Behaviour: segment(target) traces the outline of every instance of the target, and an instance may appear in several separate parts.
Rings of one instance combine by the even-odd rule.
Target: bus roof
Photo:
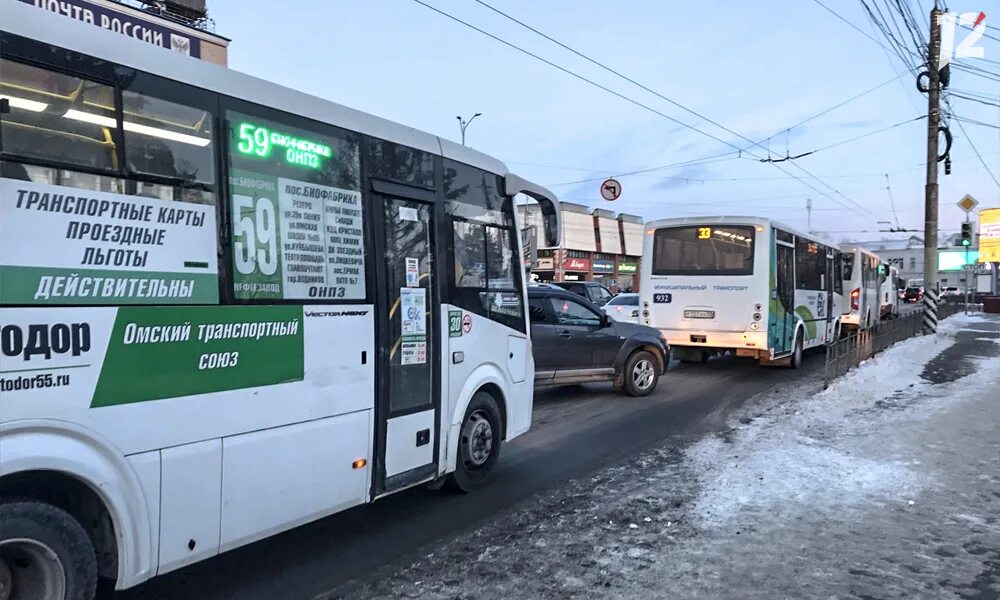
[[[3,31],[103,59],[190,85],[252,102],[435,154],[503,176],[509,173],[507,167],[497,159],[449,140],[360,111],[239,72],[159,47],[14,0],[0,0],[0,27]]]
[[[796,228],[766,217],[713,215],[671,218],[652,221],[646,224],[647,229],[684,225],[693,225],[709,223],[715,225],[756,225],[777,227],[794,235],[825,244],[836,248],[836,243],[822,235],[806,233],[801,231]]]

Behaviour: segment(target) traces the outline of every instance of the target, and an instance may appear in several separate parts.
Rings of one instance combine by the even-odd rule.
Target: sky
[[[551,189],[563,200],[654,219],[682,216],[745,215],[772,217],[799,228],[823,232],[836,241],[906,237],[878,231],[893,226],[923,231],[927,122],[927,102],[902,60],[811,0],[772,0],[763,3],[711,0],[684,3],[659,0],[487,0],[483,1],[657,93],[637,87],[472,0],[420,0],[628,98],[616,96],[410,0],[285,0],[254,11],[246,0],[208,0],[217,33],[231,38],[229,67],[459,142],[458,115],[483,114],[467,127],[467,145],[503,160],[513,172]],[[953,122],[952,175],[940,174],[941,235],[957,232],[964,215],[955,202],[970,193],[983,207],[1000,207],[1000,187],[976,155],[1000,178],[1000,108],[953,97],[954,113],[988,125],[963,123],[967,135]],[[828,7],[887,47],[884,36],[872,27],[860,0],[822,0]],[[983,94],[1000,103],[1000,81],[953,69],[950,90]],[[988,23],[1000,28],[1000,1],[994,0],[950,0],[948,7],[955,12],[985,11]],[[985,57],[956,59],[959,63],[1000,73],[1000,41],[982,38]],[[624,191],[616,202],[603,201],[598,193],[601,178],[617,175]],[[931,0],[905,0],[921,21],[925,37]],[[791,126],[881,84],[881,88],[796,128]],[[731,130],[736,136],[663,99],[674,101]],[[815,154],[779,164],[759,161],[811,152]],[[886,9],[894,0],[866,0]],[[807,198],[812,200],[811,223],[806,212]],[[987,32],[1000,39],[999,28]]]

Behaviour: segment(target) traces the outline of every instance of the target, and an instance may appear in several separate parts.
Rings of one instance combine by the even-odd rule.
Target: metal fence
[[[827,346],[824,379],[824,387],[828,386],[832,380],[845,374],[859,364],[901,341],[920,334],[923,327],[923,311],[919,310],[902,317],[880,322],[872,328],[854,333]],[[966,311],[966,307],[963,303],[954,302],[938,305],[938,320],[942,320],[954,314]],[[980,309],[981,305],[968,305],[968,311],[974,312]]]

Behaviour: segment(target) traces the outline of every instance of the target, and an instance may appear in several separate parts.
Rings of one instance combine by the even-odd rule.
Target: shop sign
[[[614,273],[614,262],[607,260],[593,260],[593,273]]]
[[[534,270],[554,270],[554,258],[538,258],[535,265]]]
[[[589,259],[577,258],[566,258],[564,262],[564,269],[570,271],[591,271],[591,264]]]

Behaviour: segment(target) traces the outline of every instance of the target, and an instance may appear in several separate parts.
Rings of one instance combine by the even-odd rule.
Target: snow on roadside
[[[385,597],[430,599],[531,598],[802,598],[809,597],[952,598],[1000,585],[1000,554],[1000,524],[993,510],[1000,495],[1000,400],[989,392],[1000,387],[1000,352],[974,359],[979,368],[957,381],[933,385],[919,378],[922,371],[960,337],[964,341],[1000,336],[1000,322],[959,315],[943,321],[940,334],[904,341],[851,372],[824,392],[819,382],[784,385],[753,399],[732,417],[732,428],[682,448],[669,445],[540,497],[528,505],[452,541],[404,569],[390,573],[344,595],[351,598]]]
[[[708,438],[691,447],[687,454],[695,472],[702,473],[703,491],[695,508],[705,525],[718,525],[742,511],[766,511],[780,505],[784,511],[797,504],[806,510],[838,510],[845,504],[861,505],[882,497],[903,498],[916,495],[922,482],[907,458],[893,451],[892,439],[882,439],[879,451],[865,457],[854,444],[859,436],[884,428],[890,419],[926,419],[930,412],[960,398],[956,391],[972,382],[966,377],[960,385],[937,390],[920,376],[926,364],[955,342],[955,335],[964,328],[981,321],[981,317],[957,315],[942,322],[937,335],[912,338],[899,343],[856,368],[821,392],[818,385],[805,385],[802,394],[809,396],[753,419],[744,417],[744,422],[729,439]],[[979,371],[980,379],[998,367],[983,363]],[[919,412],[901,410],[923,399]],[[719,455],[731,457],[719,463]]]

